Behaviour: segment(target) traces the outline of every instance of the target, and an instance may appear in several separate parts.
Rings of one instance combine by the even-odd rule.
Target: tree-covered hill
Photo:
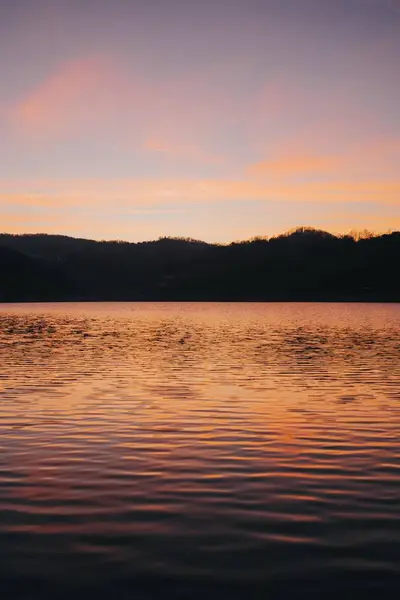
[[[336,236],[323,231],[303,227],[269,239],[260,238],[226,245],[211,244],[188,238],[162,238],[151,242],[133,243],[114,241],[102,242],[46,234],[26,235],[0,234],[0,298],[5,301],[48,300],[258,300],[367,300],[400,301],[400,232],[374,236]]]

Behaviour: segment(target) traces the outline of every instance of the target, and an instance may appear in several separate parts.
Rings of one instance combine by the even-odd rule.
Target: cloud
[[[178,155],[183,152],[192,151],[192,148],[178,145],[171,144],[165,140],[158,138],[150,137],[145,140],[143,145],[143,149],[150,152]]]
[[[262,161],[248,166],[247,172],[250,176],[267,175],[276,175],[289,177],[296,175],[323,174],[333,172],[340,164],[341,160],[336,157],[306,155],[283,156],[285,157]]]
[[[77,60],[63,63],[52,73],[12,107],[11,112],[11,121],[16,131],[20,136],[42,140],[51,139],[55,140],[73,138],[83,128],[90,126],[103,119],[106,114],[110,114],[116,108],[117,98],[123,86],[123,82],[118,72],[112,64],[104,57],[85,57]]]
[[[400,138],[392,137],[379,137],[375,139],[365,140],[361,143],[357,141],[349,140],[347,144],[336,149],[335,153],[328,153],[319,147],[318,139],[312,146],[306,139],[302,144],[299,139],[294,142],[288,141],[280,146],[277,151],[269,153],[269,158],[248,165],[245,172],[250,178],[267,180],[271,183],[275,181],[285,182],[296,181],[300,178],[311,177],[316,181],[322,178],[328,182],[327,186],[335,180],[361,181],[372,176],[378,181],[396,178],[398,165],[400,161]]]
[[[93,94],[103,81],[103,73],[98,61],[92,60],[83,60],[64,64],[61,68],[40,84],[15,106],[13,113],[13,121],[18,130],[25,134],[38,136],[47,135],[58,136],[67,134],[71,125],[70,120],[80,120],[89,114],[87,100],[82,104],[82,97],[90,95],[90,100],[93,100]]]
[[[320,203],[327,202],[377,202],[384,204],[400,206],[400,179],[367,179],[360,181],[336,178],[328,181],[268,181],[247,178],[234,180],[214,179],[171,179],[149,180],[142,179],[41,181],[35,182],[0,182],[0,201],[25,206],[52,207],[56,206],[71,207],[94,207],[98,210],[106,208],[112,212],[116,206],[136,208],[187,205],[200,202],[239,201],[268,201]]]
[[[173,140],[161,137],[149,137],[144,140],[142,148],[145,152],[157,154],[167,159],[173,159],[186,160],[202,164],[211,164],[216,165],[225,163],[226,159],[220,155],[205,151],[200,146],[193,144],[186,144],[177,140]]]
[[[217,107],[210,108],[207,98],[208,89],[205,84],[198,89],[192,80],[180,79],[160,79],[156,82],[138,69],[128,69],[116,61],[112,61],[106,56],[84,56],[78,59],[60,63],[42,80],[11,106],[0,108],[0,119],[4,111],[17,142],[22,142],[21,153],[25,152],[25,143],[51,147],[70,141],[94,148],[98,138],[109,148],[118,148],[124,159],[130,151],[161,155],[167,158],[178,158],[202,164],[220,164],[225,160],[219,153],[209,150],[207,137],[217,123],[218,111]]]

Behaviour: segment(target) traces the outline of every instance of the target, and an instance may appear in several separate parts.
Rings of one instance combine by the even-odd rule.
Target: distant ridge
[[[0,234],[0,301],[115,300],[243,300],[266,301],[270,300],[373,301],[400,301],[399,269],[400,259],[400,231],[377,235],[369,233],[337,235],[307,227],[301,227],[271,238],[259,238],[227,244],[213,244],[190,238],[162,238],[150,242],[97,241],[60,235],[38,234]]]

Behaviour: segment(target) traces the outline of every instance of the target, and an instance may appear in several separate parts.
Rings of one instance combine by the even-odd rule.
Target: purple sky
[[[375,230],[400,229],[400,0],[204,0],[197,4],[189,0],[0,0],[0,201],[3,231],[61,233],[92,238],[140,240],[166,235],[187,235],[215,242],[277,233],[298,225],[311,225],[337,231],[367,228]]]

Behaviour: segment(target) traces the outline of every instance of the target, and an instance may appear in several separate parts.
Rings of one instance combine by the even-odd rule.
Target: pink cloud
[[[11,109],[11,120],[17,132],[24,137],[32,137],[36,140],[55,139],[63,139],[73,137],[83,128],[98,123],[105,116],[116,109],[116,98],[123,92],[124,82],[121,75],[107,59],[102,57],[88,57],[61,64],[56,70],[40,83]]]
[[[158,153],[175,156],[191,154],[197,154],[200,150],[194,145],[186,144],[182,143],[178,140],[173,140],[159,136],[151,136],[144,139],[143,148],[145,151]]]
[[[257,95],[255,101],[255,109],[259,117],[270,119],[274,119],[283,115],[294,107],[295,101],[290,89],[290,86],[282,81],[275,80],[269,82],[262,86],[262,90]]]
[[[221,162],[221,157],[207,150],[206,138],[217,118],[218,109],[210,107],[207,94],[209,90],[204,81],[199,84],[195,79],[183,79],[151,81],[139,72],[132,72],[102,56],[81,58],[61,64],[14,105],[8,108],[9,121],[19,140],[44,144],[99,135],[104,137],[111,144],[115,144],[125,152],[133,149],[161,153],[166,156],[187,157],[193,161],[216,163]]]
[[[104,67],[98,59],[86,59],[65,64],[47,79],[41,83],[20,102],[15,107],[13,113],[13,119],[16,126],[22,133],[37,136],[67,136],[72,122],[79,122],[88,117],[92,108],[94,97],[104,83]]]
[[[225,158],[223,156],[208,152],[195,144],[186,144],[178,139],[174,140],[169,138],[157,137],[152,136],[145,139],[142,148],[144,151],[161,155],[167,159],[183,159],[200,163],[209,164],[221,164],[225,162]]]

